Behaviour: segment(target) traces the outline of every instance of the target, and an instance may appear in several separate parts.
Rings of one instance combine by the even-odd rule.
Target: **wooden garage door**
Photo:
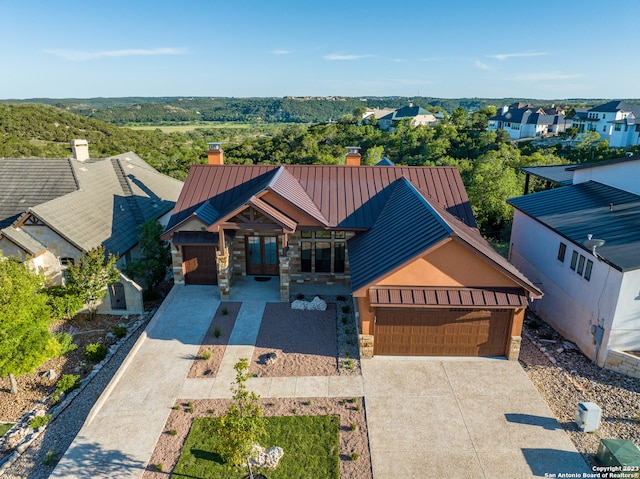
[[[509,336],[510,322],[512,314],[510,310],[485,311],[467,310],[436,310],[399,309],[377,309],[374,336],[374,355],[439,356],[504,356]]]
[[[215,257],[215,248],[212,246],[192,245],[186,246],[182,246],[183,258],[183,271],[186,284],[217,284],[217,271]]]

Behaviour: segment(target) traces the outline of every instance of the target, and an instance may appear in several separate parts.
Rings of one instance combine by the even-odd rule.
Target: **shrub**
[[[174,410],[179,410],[180,408],[180,406],[179,405],[175,405],[171,408]]]
[[[44,291],[47,297],[47,302],[51,310],[51,314],[54,319],[61,319],[65,318],[69,319],[84,307],[83,303],[78,294],[72,288],[56,285],[45,288]]]
[[[312,405],[311,404],[311,401],[309,400],[306,401],[305,402],[304,400],[303,405],[308,406]]]
[[[65,394],[78,388],[81,384],[80,380],[80,376],[76,375],[69,374],[65,374],[58,380],[56,384],[56,388],[51,398],[52,404],[56,404],[60,401],[60,396],[63,392]]]
[[[350,431],[355,431],[357,429],[357,425],[354,423],[350,425],[349,428]]]
[[[216,326],[214,329],[214,336],[215,338],[219,338],[221,334],[221,332],[220,328]]]
[[[173,436],[177,435],[177,431],[176,429],[172,429],[168,431],[168,434],[172,436]]]
[[[188,413],[193,413],[194,411],[193,407],[189,406],[190,407],[187,407],[185,411]]]
[[[51,420],[52,416],[50,413],[46,415],[33,418],[29,424],[29,427],[34,430],[45,425],[46,424]]]
[[[84,354],[86,358],[90,361],[94,363],[98,363],[102,361],[106,356],[108,352],[107,348],[103,344],[99,343],[93,343],[86,346]]]
[[[338,295],[337,298],[338,301],[345,301],[346,299],[347,298],[343,295]]]
[[[208,350],[203,351],[203,352],[200,357],[204,360],[209,360],[211,357],[211,351],[207,349]]]
[[[159,463],[155,465],[155,469],[160,472],[164,471],[163,470],[163,464],[161,463]]]
[[[43,460],[43,464],[46,466],[52,467],[56,465],[57,463],[56,451],[53,449],[49,449],[45,455],[45,456]]]
[[[347,316],[344,316],[343,314],[342,318],[342,322],[345,326],[347,324],[348,320]]]
[[[343,305],[341,309],[343,313],[347,314],[348,313],[352,310],[351,309],[350,305],[346,304],[344,305]]]
[[[359,454],[354,452],[350,455],[350,460],[353,461],[355,461],[359,459]]]
[[[227,307],[225,306],[221,309],[222,315],[228,315],[229,312]]]
[[[127,332],[127,327],[123,326],[114,326],[112,329],[112,333],[119,339],[120,339],[126,336]]]
[[[73,342],[73,337],[71,333],[65,332],[58,332],[53,335],[56,340],[60,346],[60,357],[70,352],[77,350],[78,345]]]

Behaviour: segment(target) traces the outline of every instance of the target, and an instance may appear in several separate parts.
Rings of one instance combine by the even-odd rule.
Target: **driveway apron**
[[[217,286],[176,286],[172,291],[135,345],[125,361],[92,410],[86,422],[53,472],[50,478],[138,478],[142,476],[176,398],[181,391],[190,367],[219,304]]]
[[[378,357],[362,361],[365,401],[374,479],[395,479],[399,477],[512,479],[546,477],[560,473],[584,473],[591,472],[522,369],[518,362],[484,358],[404,358]]]

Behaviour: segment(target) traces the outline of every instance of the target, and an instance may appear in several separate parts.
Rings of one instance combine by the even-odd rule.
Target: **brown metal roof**
[[[190,215],[198,205],[209,199],[213,207],[223,215],[231,205],[237,206],[238,198],[247,198],[268,187],[293,202],[296,198],[307,204],[296,203],[313,216],[324,219],[326,226],[357,229],[371,227],[390,193],[384,189],[399,178],[404,177],[423,193],[446,209],[450,214],[463,220],[467,225],[476,226],[466,192],[457,168],[451,167],[363,166],[321,165],[192,165],[168,226],[170,230]],[[291,176],[302,188],[284,188],[291,185]]]
[[[449,288],[427,287],[374,287],[369,290],[370,294],[370,305],[376,307],[399,307],[406,306],[475,308],[480,307],[507,308],[506,309],[526,307],[528,303],[523,289],[517,288]]]
[[[253,196],[247,203],[251,205],[269,217],[285,229],[291,232],[295,231],[297,224],[297,222],[273,207],[261,199]]]

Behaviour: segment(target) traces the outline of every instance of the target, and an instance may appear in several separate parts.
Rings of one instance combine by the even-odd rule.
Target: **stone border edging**
[[[115,355],[122,345],[132,335],[145,323],[150,324],[157,317],[157,313],[165,303],[164,300],[162,304],[157,310],[141,314],[139,319],[133,323],[133,327],[129,329],[127,335],[110,347],[104,359],[93,367],[91,372],[81,381],[81,386],[67,395],[61,402],[52,406],[47,410],[46,405],[51,395],[39,403],[30,411],[24,414],[3,437],[7,437],[11,433],[21,429],[28,429],[28,424],[37,416],[39,411],[46,413],[50,410],[51,418],[48,423],[29,433],[14,447],[12,452],[0,460],[0,477],[3,477],[8,468],[12,466],[15,462],[47,428],[47,425],[55,420],[91,382],[97,374]],[[101,395],[101,399],[115,378],[114,376]],[[132,349],[136,347],[144,335],[144,331]],[[146,321],[150,315],[154,315],[152,321]],[[94,406],[87,419],[93,415]],[[167,298],[173,293],[172,289]]]

